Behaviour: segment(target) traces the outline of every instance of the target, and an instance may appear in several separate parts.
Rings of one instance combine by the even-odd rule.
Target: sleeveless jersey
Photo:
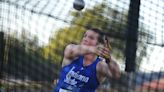
[[[83,60],[84,62],[83,58],[85,57],[81,56],[79,58],[75,60],[70,64],[63,67],[60,73],[59,81],[58,82],[54,91],[55,92],[64,92],[61,90],[68,90],[66,91],[65,92],[66,92],[95,92],[96,88],[100,85],[99,84],[96,74],[96,66],[97,64],[100,60],[101,59],[97,57],[95,61],[91,64],[87,66],[83,66]]]

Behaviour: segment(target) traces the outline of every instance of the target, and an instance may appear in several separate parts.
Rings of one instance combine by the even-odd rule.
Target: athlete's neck
[[[90,55],[85,55],[84,58],[84,63],[83,61],[84,66],[90,65],[91,64],[96,60],[97,56],[96,55],[88,54]]]

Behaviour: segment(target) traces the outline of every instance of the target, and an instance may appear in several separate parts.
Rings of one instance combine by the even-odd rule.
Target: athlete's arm
[[[104,48],[100,53],[99,55],[102,57],[107,58],[105,60],[109,59],[107,60],[109,61],[104,64],[104,63],[100,66],[103,66],[107,69],[103,69],[105,70],[101,72],[106,73],[107,77],[111,77],[112,76],[114,78],[119,78],[120,76],[120,70],[118,65],[115,61],[111,59],[111,56],[109,52],[110,51],[108,47],[104,47]],[[110,72],[112,74],[109,74],[109,70]],[[107,65],[108,67],[109,68],[106,67]]]
[[[97,72],[97,76],[99,80],[99,82],[103,82],[106,77],[111,78],[112,76],[112,75],[111,71],[110,71],[108,66],[106,62],[105,61],[101,61],[97,64],[96,68]]]
[[[115,64],[114,61],[112,63],[108,64],[104,61],[102,61],[98,63],[96,68],[97,70],[97,77],[100,83],[102,83],[105,79],[106,78],[119,78],[120,76],[120,71],[118,66],[116,65],[115,67],[116,62]]]
[[[120,69],[118,65],[115,61],[111,59],[109,63],[108,61],[108,66],[110,71],[111,71],[113,77],[115,78],[119,78],[121,73],[120,74]]]
[[[68,44],[70,45],[66,46],[64,53],[63,64],[62,62],[62,67],[69,64],[75,59],[81,55],[90,54],[91,53],[96,54],[96,51],[97,47],[93,46],[82,45]]]
[[[111,52],[112,49],[108,39],[105,37],[104,40],[105,44],[104,45],[106,49],[106,51],[103,51],[101,55],[106,58],[107,59],[105,59],[110,71],[111,71],[113,77],[115,78],[119,78],[120,76],[120,69],[118,65],[111,57],[110,53],[108,52]]]
[[[64,56],[69,59],[73,59],[81,55],[89,54],[94,53],[96,53],[96,47],[94,46],[80,45],[71,44],[67,46],[64,53]]]

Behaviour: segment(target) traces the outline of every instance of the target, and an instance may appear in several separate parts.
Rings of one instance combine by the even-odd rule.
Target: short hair
[[[104,38],[103,40],[104,35],[102,34],[102,30],[98,29],[99,28],[94,28],[87,26],[86,29],[89,30],[93,31],[94,32],[99,34],[98,38],[98,42],[104,44]]]

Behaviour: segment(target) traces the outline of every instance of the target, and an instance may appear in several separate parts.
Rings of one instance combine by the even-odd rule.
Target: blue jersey
[[[60,77],[55,89],[54,92],[60,92],[60,90],[70,90],[67,92],[95,92],[96,88],[100,85],[99,84],[96,73],[96,66],[97,64],[100,60],[101,59],[97,57],[97,59],[91,64],[87,66],[83,66],[83,60],[84,62],[83,58],[85,57],[81,56],[79,58],[75,60],[70,64],[63,67],[60,73]]]

